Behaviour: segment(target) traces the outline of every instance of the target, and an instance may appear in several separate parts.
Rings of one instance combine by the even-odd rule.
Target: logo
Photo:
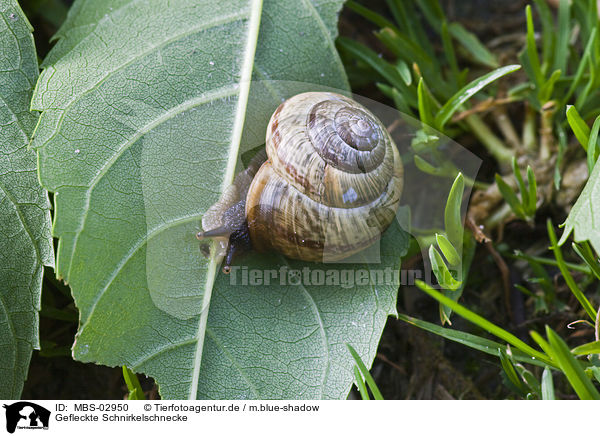
[[[23,402],[17,402],[10,405],[2,405],[6,410],[6,428],[9,433],[14,433],[16,428],[23,429],[48,429],[49,421],[51,412],[43,407],[31,402],[21,401]]]

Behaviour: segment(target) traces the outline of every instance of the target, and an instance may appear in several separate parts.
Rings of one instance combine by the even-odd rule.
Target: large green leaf
[[[570,212],[564,225],[564,231],[559,242],[559,246],[563,244],[571,233],[574,231],[574,239],[579,242],[589,240],[597,253],[600,253],[600,166],[597,162],[582,192]]]
[[[50,234],[50,215],[47,194],[37,183],[35,153],[28,149],[29,137],[35,125],[36,117],[29,112],[29,104],[33,88],[38,75],[38,64],[30,26],[15,0],[0,0],[0,236],[2,248],[0,252],[0,379],[0,399],[19,398],[26,377],[32,350],[39,347],[38,328],[43,265],[53,265],[52,241]]]
[[[56,212],[53,230],[59,241],[57,274],[69,282],[82,318],[73,351],[78,360],[125,366],[155,377],[165,398],[344,398],[352,383],[353,361],[344,343],[351,343],[366,363],[372,362],[386,317],[395,311],[397,277],[384,285],[344,288],[337,286],[232,285],[231,276],[220,275],[216,258],[204,259],[194,235],[199,230],[202,215],[231,182],[242,151],[263,144],[267,119],[282,99],[298,92],[328,87],[347,89],[347,81],[333,42],[341,0],[315,1],[280,0],[196,1],[75,1],[56,46],[45,61],[32,106],[42,112],[33,143],[38,150],[42,185],[55,192]],[[249,255],[241,261],[245,266],[262,270],[314,267],[272,255]],[[398,258],[406,244],[406,236],[396,229],[382,243],[382,267],[398,268]],[[356,265],[326,265],[326,269],[356,270]]]

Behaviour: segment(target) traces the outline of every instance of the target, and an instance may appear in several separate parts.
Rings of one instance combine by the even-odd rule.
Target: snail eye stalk
[[[251,250],[252,246],[249,233],[248,225],[245,220],[240,228],[231,233],[222,271],[226,274],[229,274],[231,270],[231,264],[236,257]]]

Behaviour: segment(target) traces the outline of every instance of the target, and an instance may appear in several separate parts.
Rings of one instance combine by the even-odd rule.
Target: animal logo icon
[[[6,417],[6,428],[9,433],[14,433],[17,427],[22,428],[27,428],[31,429],[38,428],[42,428],[47,429],[49,425],[50,411],[41,406],[30,402],[22,401],[8,405],[4,405]]]

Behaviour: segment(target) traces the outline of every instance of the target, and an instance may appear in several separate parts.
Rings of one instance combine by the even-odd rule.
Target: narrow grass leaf
[[[490,84],[502,77],[515,71],[521,68],[520,65],[511,65],[499,68],[476,79],[466,85],[456,93],[443,105],[435,119],[435,124],[438,130],[442,130],[444,125],[448,122],[454,113],[460,109],[462,105],[474,95]]]
[[[566,114],[567,120],[574,134],[579,142],[586,151],[588,146],[590,133],[590,129],[580,115],[576,108],[572,105],[568,105],[566,110]]]
[[[541,386],[542,400],[555,400],[554,386],[553,381],[551,370],[549,367],[545,367],[543,373],[542,372]]]
[[[575,355],[600,354],[600,341],[596,341],[588,343],[587,343],[577,347],[574,348],[570,351]]]
[[[404,0],[385,0],[389,8],[402,33],[405,33],[410,40],[415,41],[419,41],[419,43],[429,56],[434,56],[434,50],[432,45],[429,41],[429,36],[426,32],[425,28],[422,24],[421,16],[417,11],[414,2],[407,2]]]
[[[445,169],[439,167],[435,167],[418,155],[414,155],[414,160],[415,166],[420,170],[428,174],[436,176],[442,176],[446,174]]]
[[[499,68],[499,63],[495,55],[486,48],[479,40],[476,35],[468,31],[460,24],[455,22],[450,24],[448,27],[450,33],[466,50],[469,55],[477,62],[491,68]]]
[[[531,394],[534,394],[535,398],[541,398],[542,394],[541,393],[541,386],[537,379],[532,372],[527,369],[521,364],[514,364],[515,367],[521,378],[524,382]]]
[[[547,229],[551,244],[551,248],[556,258],[557,264],[570,290],[580,303],[593,322],[596,317],[596,311],[583,293],[579,288],[568,269],[567,265],[566,265],[553,228],[551,220],[548,219],[547,224]]]
[[[504,199],[518,218],[525,219],[526,217],[520,201],[517,196],[513,190],[502,178],[499,174],[495,174],[495,178],[498,188]]]
[[[580,245],[574,242],[572,243],[572,247],[575,252],[581,257],[594,275],[600,280],[600,264],[597,257],[592,251],[587,240]]]
[[[554,356],[568,380],[580,399],[589,399],[600,400],[600,394],[586,375],[580,363],[571,353],[565,342],[550,328],[546,326],[546,332],[550,346],[552,347]]]
[[[355,385],[356,385],[362,400],[370,400],[370,398],[365,384],[359,369],[358,366],[355,365],[353,369],[355,378]]]
[[[533,79],[536,87],[541,88],[544,82],[544,77],[541,70],[535,38],[533,20],[530,5],[526,5],[527,34],[526,39],[526,51],[529,64],[533,74]]]
[[[460,287],[456,290],[442,290],[442,293],[447,297],[454,301],[458,301],[462,294],[466,283],[464,278],[468,277],[469,272],[475,253],[476,245],[475,238],[471,235],[467,235],[463,240],[460,269],[458,270],[460,275],[456,278],[462,280]],[[443,324],[447,323],[451,325],[450,317],[453,311],[448,307],[441,304],[439,305],[440,319]]]
[[[413,113],[407,100],[406,95],[402,93],[395,88],[386,84],[377,82],[376,85],[379,90],[385,95],[394,101],[396,108],[401,112],[412,116]]]
[[[558,19],[558,27],[555,51],[556,55],[554,58],[554,70],[566,71],[567,62],[569,55],[569,42],[571,30],[570,25],[570,0],[560,0],[559,4]]]
[[[373,398],[377,400],[383,400],[383,397],[375,382],[366,366],[356,351],[351,345],[347,343],[346,345],[362,374],[367,384],[373,395]]]
[[[450,243],[455,246],[459,246],[462,244],[463,234],[464,231],[462,222],[461,211],[462,200],[464,192],[464,178],[461,172],[456,177],[450,190],[446,204],[444,214],[444,222],[446,234]]]
[[[519,168],[517,162],[516,157],[513,156],[512,161],[511,160],[513,172],[517,181],[519,189],[521,196],[521,201],[522,205],[529,204],[529,192],[525,185]]]
[[[598,143],[597,143],[600,126],[600,115],[594,121],[590,134],[587,146],[587,162],[589,173],[590,175],[592,172],[595,164],[598,157]]]
[[[487,331],[491,334],[503,340],[527,354],[549,365],[552,365],[551,359],[543,353],[533,348],[509,332],[497,326],[486,319],[468,309],[437,291],[418,279],[415,284],[427,294],[441,303],[448,306],[461,317]]]
[[[542,64],[550,66],[552,62],[554,54],[555,36],[555,26],[552,12],[546,0],[533,0],[538,10],[542,26]]]
[[[353,11],[370,21],[380,28],[389,27],[394,29],[398,31],[397,27],[390,21],[386,18],[366,7],[354,1],[350,0],[345,3],[348,8]]]
[[[423,48],[414,42],[405,35],[397,32],[390,28],[384,28],[375,34],[378,39],[390,50],[397,56],[409,64],[416,63],[419,65],[421,71],[423,72],[432,70],[433,60]]]
[[[143,391],[136,374],[127,367],[123,366],[122,368],[123,372],[123,376],[129,391],[128,398],[130,400],[146,400]]]
[[[398,318],[403,321],[427,331],[438,335],[444,338],[461,344],[493,356],[499,357],[498,350],[508,351],[507,346],[498,342],[465,332],[444,327],[403,314],[399,314]],[[517,349],[511,349],[513,359],[517,361],[532,364],[539,366],[545,366],[546,364]]]
[[[420,118],[421,122],[428,126],[432,126],[434,119],[433,110],[430,97],[425,84],[422,76],[419,81],[417,90],[418,100],[418,106]]]
[[[456,86],[462,85],[460,78],[460,73],[452,39],[448,29],[448,24],[445,19],[442,23],[441,32],[441,36],[444,53],[449,65],[453,81]]]
[[[501,349],[498,349],[501,365],[504,372],[507,377],[508,382],[511,384],[513,389],[521,395],[525,395],[527,392],[527,388],[518,375],[516,370],[509,357],[507,353]]]
[[[526,209],[526,213],[530,216],[532,216],[535,214],[537,206],[537,184],[534,172],[530,166],[527,167],[528,191],[528,203],[524,203]]]
[[[396,63],[396,68],[398,72],[404,81],[407,86],[410,86],[412,83],[412,75],[411,70],[407,63],[402,60],[398,60],[397,65]]]
[[[438,0],[421,0],[416,2],[422,11],[424,16],[429,24],[438,32],[440,31],[440,23],[446,18]]]
[[[596,27],[592,30],[585,47],[584,51],[578,64],[577,69],[574,75],[569,88],[567,92],[562,100],[562,104],[559,106],[564,106],[569,100],[580,83],[581,79],[589,61],[591,54],[595,42],[597,31]]]
[[[378,56],[374,51],[348,38],[339,37],[337,43],[345,50],[371,67],[392,85],[400,90],[408,92],[407,87],[399,73],[393,66],[383,59]]]
[[[461,259],[456,249],[447,238],[445,235],[436,233],[436,241],[442,253],[450,265],[455,266],[460,265]]]
[[[432,269],[440,285],[444,288],[451,290],[457,290],[460,286],[462,282],[458,281],[453,277],[440,254],[435,247],[431,244],[429,251],[429,257],[432,265]]]
[[[538,99],[542,105],[549,101],[552,97],[553,92],[554,90],[555,84],[561,76],[562,72],[561,70],[554,70],[549,79],[545,81],[543,85],[540,88],[538,94]]]

